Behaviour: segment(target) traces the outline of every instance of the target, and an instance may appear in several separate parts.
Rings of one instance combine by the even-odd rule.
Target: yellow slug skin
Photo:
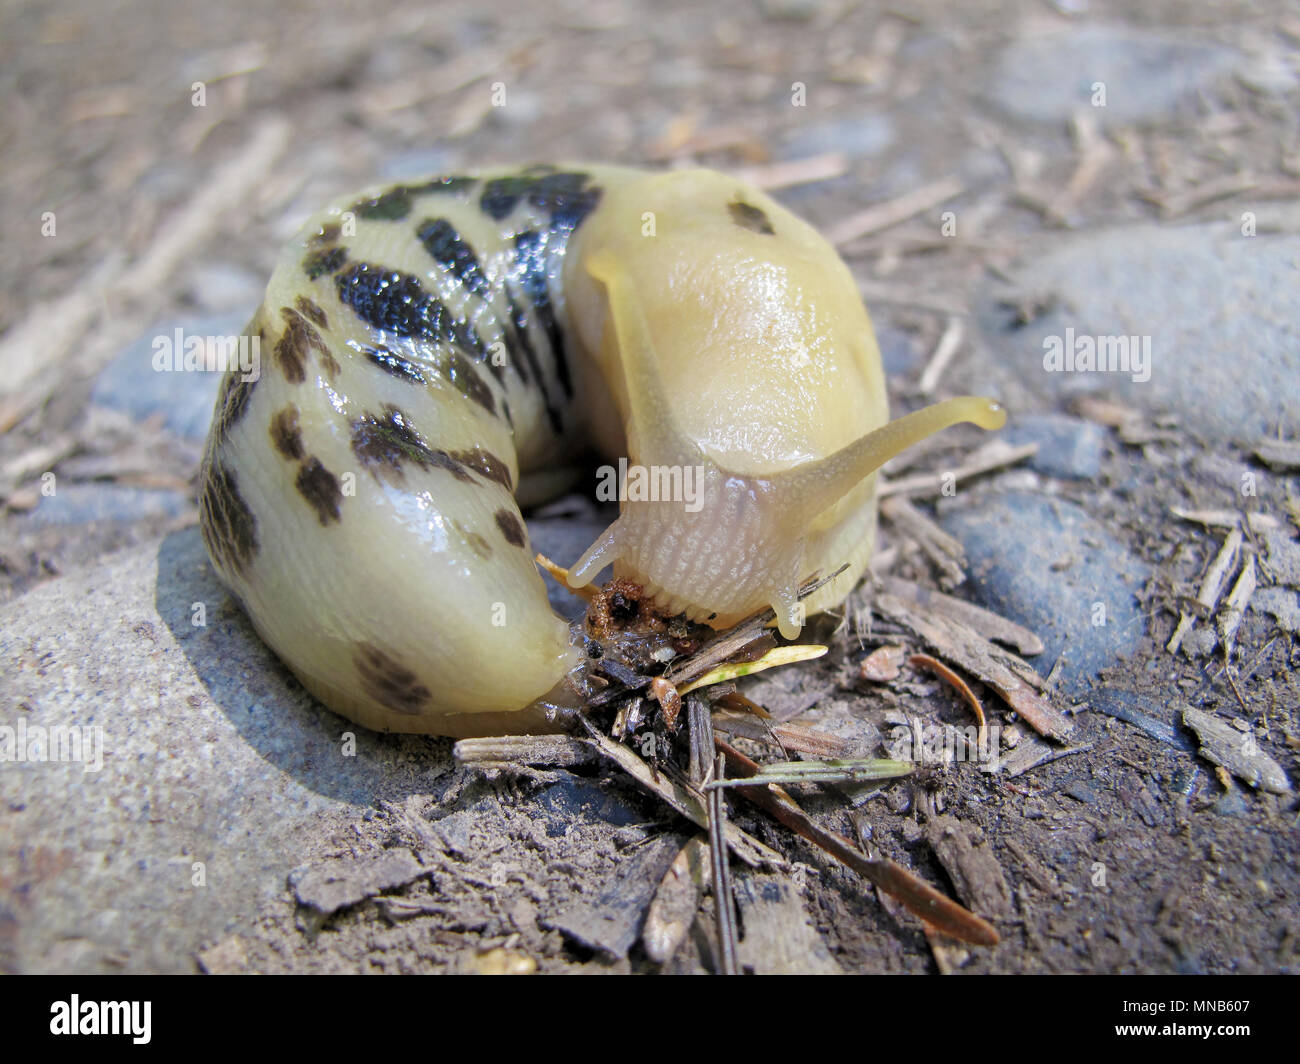
[[[341,200],[312,217],[283,253],[249,331],[260,340],[261,374],[254,382],[229,373],[217,403],[200,480],[201,529],[213,564],[265,640],[308,689],[333,710],[370,729],[460,736],[538,731],[556,726],[537,701],[564,702],[566,676],[581,659],[567,624],[550,610],[519,509],[567,487],[569,467],[586,446],[645,467],[692,471],[690,497],[623,502],[616,524],[574,565],[574,585],[591,580],[605,565],[648,586],[660,605],[721,628],[771,603],[786,636],[800,629],[794,589],[814,573],[850,568],[805,604],[808,615],[842,602],[870,558],[876,528],[875,469],[894,452],[957,419],[995,426],[1001,414],[983,400],[954,400],[888,425],[885,385],[871,325],[849,272],[825,239],[766,195],[722,174],[699,170],[658,174],[616,167],[567,166],[504,170],[378,188]]]
[[[809,614],[840,603],[857,581],[871,554],[875,534],[874,476],[865,476],[850,492],[815,511],[783,489],[781,474],[827,457],[888,420],[885,384],[871,323],[849,271],[824,238],[768,196],[722,174],[701,170],[652,175],[614,190],[576,237],[566,271],[566,286],[578,334],[598,366],[596,377],[612,395],[612,405],[593,398],[591,408],[618,411],[592,423],[600,449],[643,465],[703,465],[717,483],[709,503],[694,515],[653,502],[638,508],[639,527],[622,529],[625,546],[614,572],[649,585],[664,606],[723,628],[782,597],[790,611],[794,586],[815,571],[829,572],[847,562],[849,569],[804,604]],[[645,402],[645,392],[658,392],[658,402]]]

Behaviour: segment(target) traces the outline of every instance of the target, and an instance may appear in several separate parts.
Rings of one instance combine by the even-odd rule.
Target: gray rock
[[[1045,676],[1059,659],[1058,685],[1068,694],[1081,695],[1097,671],[1137,648],[1147,628],[1134,596],[1150,577],[1150,568],[1113,537],[1105,527],[1073,503],[1024,492],[990,495],[970,505],[950,506],[940,523],[961,541],[967,554],[970,577],[977,602],[1031,629],[1043,640],[1045,651],[1030,660]]]
[[[541,918],[540,925],[557,930],[583,947],[603,954],[610,959],[624,957],[640,935],[647,909],[661,880],[685,842],[681,836],[665,835],[653,839],[623,861],[615,874],[590,897],[578,900],[556,915]]]
[[[300,867],[289,874],[288,882],[298,902],[325,916],[385,891],[406,885],[431,872],[408,850],[394,850],[380,856],[351,859],[333,859]]]
[[[184,493],[178,491],[141,489],[112,483],[79,483],[59,487],[54,495],[42,498],[39,505],[24,521],[32,527],[65,526],[99,523],[128,524],[160,518],[178,517],[192,504]]]
[[[1296,322],[1300,320],[1300,236],[1242,237],[1232,228],[1201,226],[1174,230],[1142,225],[1072,238],[1023,265],[1020,293],[988,288],[976,302],[980,331],[976,373],[1001,385],[1013,410],[1019,403],[1056,405],[1074,395],[1095,393],[1154,412],[1173,411],[1185,426],[1217,440],[1253,440],[1276,431],[1278,424],[1295,434]],[[1076,351],[1111,338],[1128,338],[1127,372],[1057,369],[1049,359],[1057,348]],[[1050,297],[1047,311],[1028,324],[1018,324],[1008,304],[1029,293]]]
[[[226,315],[241,316],[244,324],[248,322],[261,301],[268,278],[236,264],[219,262],[197,264],[193,269],[192,280],[188,287],[188,293],[198,308],[206,315]]]
[[[177,330],[181,331],[182,347],[189,337],[237,338],[243,334],[249,320],[249,311],[242,310],[235,313],[183,322],[165,323],[151,330],[129,345],[99,375],[92,390],[91,402],[123,412],[139,420],[161,412],[169,429],[183,437],[201,439],[206,436],[222,374],[215,371],[174,369],[163,371],[155,368],[156,344],[164,341],[174,350]]]
[[[1094,478],[1100,473],[1106,430],[1098,424],[1062,415],[1032,415],[1013,420],[1002,434],[1008,444],[1014,446],[1037,442],[1040,450],[1026,462],[1035,471],[1050,476],[1079,479]]]
[[[892,144],[895,136],[894,123],[884,111],[858,109],[851,113],[826,121],[818,122],[801,129],[781,147],[778,154],[781,159],[795,159],[835,151],[844,153],[851,158],[872,157],[880,155]]]
[[[1279,583],[1292,587],[1300,587],[1300,541],[1293,539],[1287,527],[1266,530],[1263,534],[1268,547],[1267,567]]]
[[[563,772],[559,781],[539,792],[535,799],[537,811],[549,837],[564,837],[575,823],[592,821],[618,826],[624,826],[644,821],[644,811],[631,804],[621,795],[603,787],[598,783]]]
[[[1094,26],[1020,38],[999,55],[988,97],[1010,116],[1034,122],[1057,123],[1067,120],[1076,109],[1086,108],[1103,124],[1113,126],[1156,120],[1165,117],[1234,66],[1238,59],[1236,53],[1226,48],[1118,26]],[[1105,85],[1105,107],[1093,107],[1092,100],[1096,83]]]
[[[89,728],[80,760],[9,762],[0,767],[0,808],[6,811],[0,839],[0,970],[19,972],[194,972],[194,949],[223,937],[284,890],[287,871],[300,864],[311,840],[351,822],[361,807],[430,791],[432,776],[450,770],[447,744],[420,737],[389,737],[367,732],[320,708],[279,665],[214,579],[195,528],[37,588],[0,610],[0,726],[26,730],[25,751],[35,758],[32,727]],[[204,605],[206,627],[192,626],[195,603]],[[94,768],[97,736],[103,764]],[[353,731],[355,752],[343,741]]]
[[[1280,587],[1257,588],[1250,601],[1250,609],[1272,616],[1280,628],[1287,632],[1294,634],[1300,632],[1300,594]]]

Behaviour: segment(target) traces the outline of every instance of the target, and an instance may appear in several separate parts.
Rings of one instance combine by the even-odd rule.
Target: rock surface
[[[1154,413],[1173,412],[1183,425],[1220,441],[1251,440],[1276,432],[1279,424],[1294,431],[1297,327],[1300,316],[1300,236],[1241,236],[1236,228],[1198,226],[1182,229],[1143,227],[1105,231],[1060,242],[1050,252],[1025,260],[1020,273],[1025,291],[1042,300],[1047,311],[1025,325],[1016,325],[1009,308],[1013,298],[1000,288],[988,288],[976,307],[982,334],[982,371],[1003,384],[1009,400],[1038,404],[1094,392]],[[1128,364],[1139,372],[1059,371],[1044,368],[1050,345],[1077,346],[1086,338],[1137,337],[1129,352],[1149,350],[1149,380],[1132,352]]]
[[[320,708],[274,659],[215,580],[195,528],[36,589],[6,607],[0,620],[0,726],[28,729],[38,726],[90,728],[102,743],[102,768],[84,761],[8,763],[0,774],[0,806],[4,819],[0,869],[0,967],[13,972],[194,972],[193,951],[284,890],[286,872],[297,864],[304,836],[353,819],[362,807],[412,793],[449,768],[446,745],[436,740],[380,736],[357,728],[354,757],[342,745],[348,722]],[[191,624],[197,605],[206,612],[206,627]]]
[[[1147,628],[1134,597],[1150,577],[1150,569],[1081,508],[1067,501],[1020,491],[990,495],[971,504],[953,508],[941,521],[945,529],[963,542],[976,601],[1032,630],[1044,641],[1044,653],[1029,659],[1045,677],[1059,661],[1058,685],[1069,695],[1083,695],[1097,671],[1138,648]]]

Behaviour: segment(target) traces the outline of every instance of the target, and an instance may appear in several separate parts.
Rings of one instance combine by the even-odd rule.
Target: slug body
[[[201,529],[212,562],[268,644],[324,704],[368,728],[461,736],[545,730],[549,719],[535,703],[555,692],[583,657],[566,622],[551,611],[519,510],[570,486],[569,465],[589,446],[694,491],[664,501],[633,497],[570,572],[576,587],[612,563],[615,576],[638,582],[663,610],[723,628],[770,604],[784,636],[797,635],[804,616],[839,604],[856,583],[872,552],[876,526],[875,469],[900,449],[960,419],[998,428],[1004,415],[987,400],[955,398],[889,424],[883,373],[870,322],[848,269],[818,233],[761,192],[710,170],[652,173],[616,167],[533,167],[377,189],[332,205],[313,218],[284,252],[248,331],[260,339],[261,373],[254,381],[230,370],[219,396],[201,474]],[[849,567],[800,606],[795,593],[804,579]]]

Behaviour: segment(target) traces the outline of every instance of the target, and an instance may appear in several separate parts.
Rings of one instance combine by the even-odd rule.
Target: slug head
[[[565,286],[583,348],[599,371],[585,376],[605,389],[585,397],[595,411],[594,442],[606,454],[629,456],[620,515],[571,569],[570,583],[582,587],[612,561],[616,576],[642,584],[662,609],[723,628],[770,604],[784,636],[796,636],[803,622],[796,589],[816,571],[828,573],[855,553],[865,561],[875,529],[875,470],[897,452],[959,420],[999,428],[1006,416],[992,401],[967,397],[944,402],[888,424],[884,379],[871,325],[849,271],[820,234],[761,193],[710,171],[681,171],[632,183],[611,196],[575,236]]]

